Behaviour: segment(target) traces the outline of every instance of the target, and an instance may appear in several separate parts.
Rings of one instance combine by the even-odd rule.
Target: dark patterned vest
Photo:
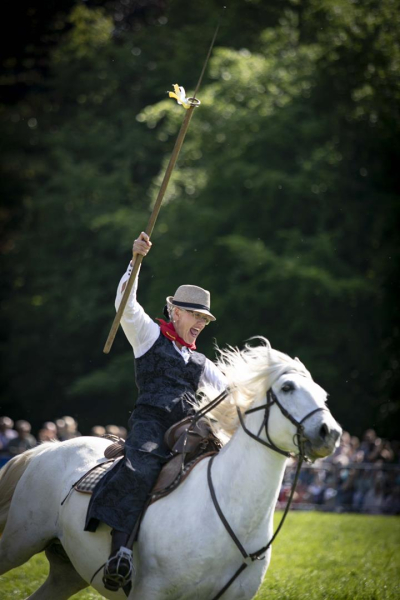
[[[158,339],[150,349],[142,356],[135,360],[136,383],[139,391],[136,405],[151,405],[171,412],[177,404],[187,403],[188,399],[195,400],[195,394],[198,388],[200,379],[204,369],[206,360],[205,356],[197,352],[192,352],[187,364],[168,339],[160,332]]]

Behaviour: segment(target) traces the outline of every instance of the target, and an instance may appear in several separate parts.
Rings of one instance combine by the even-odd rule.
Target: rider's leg
[[[163,463],[159,456],[148,452],[136,451],[128,448],[123,469],[134,472],[134,479],[130,478],[131,485],[129,489],[124,491],[126,498],[119,501],[119,510],[125,510],[126,521],[129,522],[129,529],[115,526],[112,532],[111,554],[104,568],[103,583],[107,589],[116,590],[124,586],[131,580],[133,568],[131,548],[128,548],[128,541],[138,519],[140,518],[151,491],[156,481]]]
[[[103,583],[106,588],[112,591],[118,591],[119,588],[128,584],[131,580],[133,572],[132,550],[128,546],[128,542],[130,535],[125,532],[116,530],[112,530],[111,534],[112,538],[111,547],[111,552],[104,569]]]
[[[176,419],[176,416],[151,406],[141,406],[136,408],[130,421],[130,429],[125,446],[125,456],[118,465],[110,469],[94,492],[89,508],[86,528],[90,530],[91,518],[105,523],[117,532],[113,546],[112,553],[105,566],[103,582],[110,580],[110,585],[115,585],[114,574],[118,582],[120,565],[122,578],[125,579],[126,565],[131,559],[125,551],[122,552],[124,560],[113,560],[118,554],[117,541],[122,540],[122,548],[126,548],[120,534],[124,533],[130,535],[142,513],[151,491],[168,454],[164,441],[165,432]]]

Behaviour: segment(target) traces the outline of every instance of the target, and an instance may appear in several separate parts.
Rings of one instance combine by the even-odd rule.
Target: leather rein
[[[276,530],[268,543],[257,551],[252,553],[247,552],[236,535],[226,518],[217,499],[211,473],[213,461],[216,455],[212,456],[208,463],[207,478],[211,496],[215,508],[226,530],[242,555],[243,563],[230,579],[212,600],[218,600],[246,568],[253,562],[257,560],[263,560],[267,551],[277,536],[287,516],[295,491],[303,461],[308,460],[305,451],[304,444],[306,440],[304,436],[304,422],[317,412],[329,409],[322,407],[314,409],[299,421],[292,416],[279,401],[271,387],[266,394],[266,403],[258,407],[250,409],[244,412],[244,416],[264,409],[264,418],[257,434],[252,433],[246,426],[242,412],[237,408],[240,425],[249,436],[261,444],[286,457],[292,457],[291,453],[285,451],[276,446],[269,435],[268,426],[271,407],[277,405],[281,412],[296,428],[293,441],[298,448],[298,462],[295,476],[284,513]],[[213,408],[228,396],[231,391],[227,389],[201,411],[203,415]],[[267,441],[259,437],[264,427]]]

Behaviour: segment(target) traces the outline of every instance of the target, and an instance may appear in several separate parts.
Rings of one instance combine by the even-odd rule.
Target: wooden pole
[[[220,25],[220,20],[215,31],[197,84],[193,96],[186,100],[190,103],[190,107],[186,111],[185,117],[180,130],[167,168],[159,191],[157,199],[145,231],[150,238],[156,221],[160,210],[162,201],[172,172],[174,168],[195,108],[200,105],[200,101],[196,97],[197,92],[201,84],[203,76],[211,54]],[[143,259],[143,255],[137,255],[133,267],[132,272],[129,279],[122,299],[110,330],[107,340],[103,349],[103,353],[109,353],[116,335],[121,319],[141,263]]]
[[[164,195],[167,188],[170,177],[180,152],[194,109],[201,103],[193,97],[188,100],[192,101],[191,105],[185,112],[185,117],[176,140],[158,195],[145,232],[150,238],[159,213]],[[133,267],[132,272],[129,279],[122,299],[110,330],[107,340],[102,351],[107,354],[109,353],[116,335],[121,319],[129,297],[141,263],[143,259],[143,255],[137,255]]]

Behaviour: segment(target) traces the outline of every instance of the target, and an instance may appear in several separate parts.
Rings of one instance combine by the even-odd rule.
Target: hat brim
[[[166,299],[167,304],[170,304],[179,308],[196,312],[207,315],[211,321],[216,321],[216,319],[209,310],[199,305],[188,303],[188,304],[181,302],[178,303],[174,301],[174,297],[169,295]]]

